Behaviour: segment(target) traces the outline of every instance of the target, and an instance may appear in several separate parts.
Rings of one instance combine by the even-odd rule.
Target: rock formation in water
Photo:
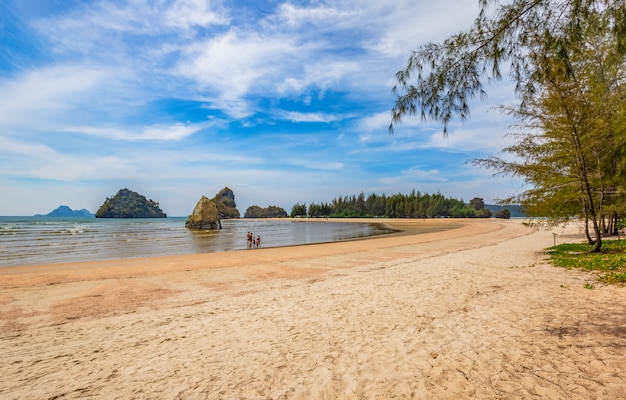
[[[185,225],[186,228],[191,229],[209,230],[222,229],[220,217],[217,206],[214,201],[210,200],[206,196],[202,196],[196,205],[192,213],[188,218]]]
[[[288,216],[286,212],[283,208],[276,206],[271,206],[264,208],[255,205],[249,207],[244,214],[244,218],[285,218]]]
[[[96,213],[96,218],[165,218],[166,214],[159,208],[159,204],[151,199],[146,199],[146,197],[130,190],[125,188],[120,190],[116,195],[111,198],[107,198],[103,204]]]
[[[240,218],[240,211],[236,208],[235,197],[233,192],[230,188],[226,187],[220,191],[213,199],[216,205],[221,219],[235,218]]]

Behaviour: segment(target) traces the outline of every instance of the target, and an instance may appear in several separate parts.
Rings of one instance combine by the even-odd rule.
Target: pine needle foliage
[[[585,221],[588,242],[593,245],[592,251],[600,252],[603,234],[615,232],[626,211],[626,71],[625,65],[626,43],[626,4],[621,0],[515,0],[502,6],[498,0],[480,0],[480,13],[468,30],[451,36],[442,42],[425,44],[413,52],[405,69],[396,73],[397,83],[392,90],[397,97],[392,113],[391,132],[404,116],[419,114],[423,120],[432,120],[441,123],[446,136],[448,124],[455,118],[466,119],[470,114],[470,99],[486,97],[485,84],[501,79],[503,68],[507,67],[514,82],[519,104],[502,109],[516,118],[515,144],[504,149],[502,156],[476,160],[473,164],[495,169],[496,173],[523,177],[531,189],[502,202],[521,204],[529,215],[548,216],[547,223],[556,224],[577,216]]]

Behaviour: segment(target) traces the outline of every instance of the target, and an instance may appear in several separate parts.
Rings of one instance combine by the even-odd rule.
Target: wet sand
[[[626,398],[626,288],[598,285],[591,274],[548,266],[541,249],[552,245],[554,231],[558,242],[583,239],[577,227],[539,232],[516,221],[488,220],[391,220],[390,225],[415,233],[426,223],[463,225],[455,229],[424,234],[412,234],[336,243],[231,252],[97,262],[0,268],[0,399],[99,398],[268,399],[445,398],[510,399],[520,398],[609,399]],[[584,289],[584,283],[594,283],[595,290]]]

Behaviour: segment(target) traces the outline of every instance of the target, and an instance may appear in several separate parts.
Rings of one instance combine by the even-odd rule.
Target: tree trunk
[[[595,243],[593,247],[593,248],[589,251],[593,253],[600,252],[602,244],[602,240],[600,230],[598,224],[594,220],[594,230],[596,237]]]
[[[592,238],[589,231],[589,218],[587,214],[585,214],[585,222],[584,227],[585,227],[584,231],[589,245],[593,245],[595,244],[595,240],[593,239]]]

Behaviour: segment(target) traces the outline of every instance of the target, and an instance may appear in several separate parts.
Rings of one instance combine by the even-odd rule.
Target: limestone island
[[[146,197],[128,189],[124,188],[119,190],[117,194],[110,198],[107,198],[104,203],[95,214],[96,218],[166,218],[167,216],[159,207],[159,203],[147,198]]]
[[[210,199],[206,196],[202,196],[196,205],[191,215],[189,215],[185,225],[186,228],[194,230],[215,230],[222,229],[221,219],[240,218],[240,213],[236,206],[234,193],[230,188],[224,187],[214,198]]]
[[[202,196],[196,205],[192,213],[188,218],[185,225],[186,228],[196,230],[213,230],[222,229],[219,211],[214,201],[207,198],[206,196]]]

